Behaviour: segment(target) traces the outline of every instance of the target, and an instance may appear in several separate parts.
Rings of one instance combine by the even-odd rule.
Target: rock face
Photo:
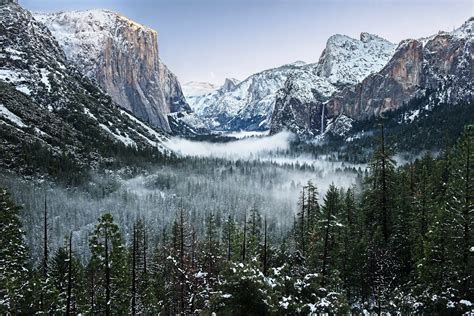
[[[222,87],[206,95],[196,98],[191,102],[191,106],[194,110],[198,118],[206,124],[209,130],[227,131],[242,130],[266,130],[269,128],[270,120],[274,106],[276,93],[284,84],[289,75],[305,65],[302,61],[296,63],[282,66],[277,68],[266,70],[251,76],[241,82],[234,79],[227,79]]]
[[[284,86],[276,95],[275,108],[272,115],[270,133],[273,134],[285,129],[289,130],[300,135],[304,134],[311,137],[321,134],[325,127],[323,118],[328,114],[323,104],[333,95],[348,86],[356,84],[369,75],[382,69],[395,52],[395,45],[375,35],[362,32],[359,40],[342,35],[335,35],[330,37],[327,42],[326,47],[317,63],[302,68],[303,72],[289,77]]]
[[[0,163],[8,169],[13,162],[23,159],[26,149],[28,156],[46,154],[58,157],[67,157],[79,163],[91,166],[112,157],[105,157],[108,148],[111,153],[126,146],[138,149],[168,151],[163,144],[167,136],[135,118],[131,113],[121,108],[106,94],[89,79],[68,64],[65,54],[55,39],[44,25],[34,19],[30,12],[16,4],[0,5]],[[33,146],[35,150],[31,151],[28,146]]]
[[[298,97],[300,90],[309,90],[308,85],[319,85],[318,76],[322,76],[334,83],[332,73],[341,71],[341,63],[331,62],[334,58],[328,58],[325,49],[316,71],[316,76],[310,77],[302,83],[287,82],[278,95],[270,132],[275,133],[285,128],[309,138],[324,133],[328,126],[334,127],[336,122],[350,122],[381,115],[386,111],[398,109],[417,97],[425,96],[428,92],[438,102],[453,104],[473,100],[473,83],[472,79],[474,46],[473,33],[473,17],[460,28],[450,33],[443,32],[423,40],[405,40],[400,43],[393,54],[383,63],[384,58],[372,69],[378,71],[352,76],[347,74],[338,78],[351,78],[340,86],[330,98],[312,89],[314,98],[304,98]],[[364,33],[360,36],[362,42],[374,37]],[[336,69],[332,69],[327,65],[336,65]]]
[[[179,83],[176,76],[160,61],[157,40],[157,33],[153,30],[138,24],[118,14],[105,10],[90,10],[92,11],[63,12],[47,14],[35,13],[35,18],[45,24],[62,47],[68,60],[74,64],[81,72],[98,83],[112,98],[117,103],[143,120],[166,131],[170,131],[167,115],[174,112],[191,110],[186,102]]]
[[[327,103],[328,117],[333,117],[343,114],[357,120],[380,115],[386,111],[397,109],[416,97],[423,95],[428,91],[434,91],[439,102],[454,104],[463,101],[473,101],[473,84],[472,75],[474,67],[472,60],[474,52],[474,43],[472,30],[473,24],[473,18],[464,24],[459,30],[451,33],[440,33],[428,39],[424,43],[419,40],[407,40],[400,43],[394,56],[381,71],[368,77],[355,86],[344,89]]]

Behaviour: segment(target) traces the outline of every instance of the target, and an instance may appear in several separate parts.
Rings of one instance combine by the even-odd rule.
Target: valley
[[[473,313],[472,271],[473,263],[472,190],[474,124],[473,95],[474,17],[470,17],[455,28],[417,39],[409,38],[396,43],[365,31],[355,38],[340,34],[329,36],[319,57],[308,63],[299,61],[260,71],[245,78],[226,78],[222,85],[200,81],[181,82],[163,60],[161,38],[155,30],[109,9],[49,12],[31,12],[16,0],[0,0],[0,314],[118,314],[209,315],[392,314],[465,314]]]

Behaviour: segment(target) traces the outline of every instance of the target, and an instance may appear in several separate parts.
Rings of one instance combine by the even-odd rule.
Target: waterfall
[[[321,125],[320,134],[321,136],[324,132],[324,115],[325,107],[323,103],[322,105],[321,120]]]

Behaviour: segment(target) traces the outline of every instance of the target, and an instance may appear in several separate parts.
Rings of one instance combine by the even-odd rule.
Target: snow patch
[[[9,110],[2,104],[0,102],[0,116],[7,119],[19,127],[27,127],[27,126],[21,119],[21,118],[16,115]]]

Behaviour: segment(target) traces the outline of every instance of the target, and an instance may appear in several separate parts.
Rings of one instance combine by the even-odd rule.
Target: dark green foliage
[[[71,313],[128,314],[174,314],[271,315],[323,313],[331,314],[362,313],[385,314],[460,314],[472,312],[470,302],[474,301],[472,286],[473,259],[472,254],[473,170],[473,128],[468,125],[455,147],[444,149],[436,158],[429,154],[410,163],[396,167],[393,161],[393,153],[382,132],[370,164],[370,169],[361,185],[343,189],[331,185],[318,204],[316,185],[309,183],[303,187],[294,226],[285,236],[276,236],[274,228],[277,222],[269,213],[264,218],[257,207],[249,208],[245,217],[238,219],[216,210],[207,213],[200,223],[192,220],[192,212],[179,208],[172,224],[157,232],[141,220],[136,221],[125,241],[109,213],[101,216],[90,238],[91,257],[85,267],[69,251],[68,245],[56,251],[49,263],[50,281],[43,283],[40,271],[30,275],[27,264],[28,254],[24,245],[18,211],[4,190],[0,191],[2,235],[1,279],[2,313],[8,313],[13,307],[26,314],[42,311],[40,293],[50,302],[49,313],[64,313],[67,305],[67,287],[71,284]],[[164,178],[151,182],[149,186],[166,187],[177,180]],[[248,165],[236,164],[224,172],[250,172]]]
[[[104,214],[99,220],[90,239],[90,246],[92,256],[89,265],[89,275],[94,275],[94,282],[89,284],[90,290],[94,292],[94,303],[90,305],[91,311],[100,313],[111,314],[121,313],[128,309],[128,302],[129,292],[128,283],[129,277],[125,250],[123,245],[123,241],[118,227],[113,221],[111,214]]]
[[[28,257],[28,252],[24,240],[24,234],[19,214],[19,208],[13,204],[6,190],[0,188],[0,285],[0,314],[6,314],[27,313],[30,296],[30,275],[27,263]]]

